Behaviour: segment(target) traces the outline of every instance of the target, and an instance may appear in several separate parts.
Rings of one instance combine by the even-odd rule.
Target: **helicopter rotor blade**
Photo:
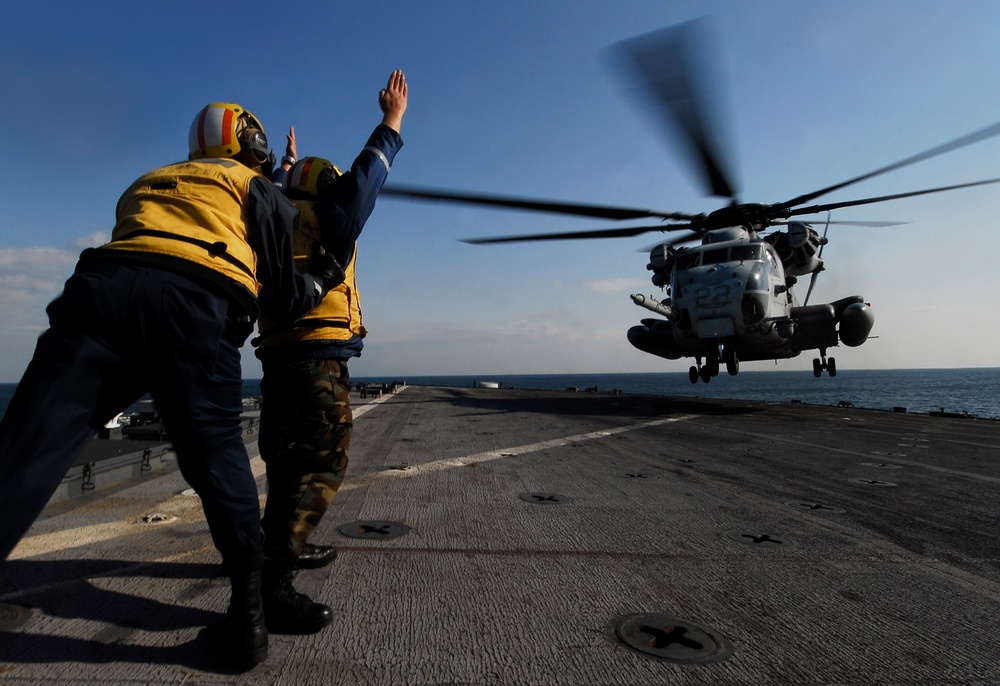
[[[672,247],[683,245],[701,240],[705,233],[701,231],[693,231],[689,234],[672,240],[666,243]],[[662,241],[636,250],[636,252],[647,254],[659,246],[665,243]]]
[[[858,226],[862,227],[879,228],[883,228],[909,224],[913,222],[872,221],[837,220],[829,221],[819,219],[811,220],[804,218],[807,223],[818,223],[821,221],[828,225]],[[781,222],[775,222],[776,225]]]
[[[471,244],[486,244],[556,240],[565,240],[630,237],[654,231],[664,232],[669,231],[691,229],[690,224],[676,224],[672,225],[658,225],[629,227],[571,232],[531,234],[465,239],[459,239],[463,242]]]
[[[965,188],[980,186],[996,183],[1000,183],[1000,178],[992,179],[948,186],[877,197],[836,203],[831,203],[795,209],[787,211],[787,216],[797,216],[805,214],[815,214],[831,210],[881,202]]]
[[[786,209],[794,207],[839,189],[874,177],[945,153],[992,137],[1000,134],[1000,121],[984,128],[949,142],[930,149],[868,173],[811,193],[799,196],[783,203],[774,205],[774,209]]]
[[[864,220],[855,221],[848,219],[839,220],[811,219],[808,217],[801,217],[798,221],[803,221],[809,224],[817,224],[822,223],[831,226],[865,226],[876,229],[886,228],[892,226],[901,226],[905,224],[911,224],[914,222],[884,222],[862,221]],[[789,224],[786,220],[780,220],[771,223],[775,226],[780,226]]]
[[[651,217],[685,221],[693,219],[694,215],[683,213],[662,212],[653,210],[594,205],[532,199],[426,188],[393,186],[383,188],[379,195],[402,197],[422,200],[461,203],[502,208],[553,213],[616,220],[638,219]]]
[[[608,49],[612,66],[630,76],[636,96],[655,112],[658,122],[667,124],[667,130],[678,131],[682,146],[692,159],[709,194],[734,200],[738,191],[723,159],[733,157],[723,154],[718,145],[724,127],[710,115],[730,109],[721,105],[719,93],[708,93],[706,88],[720,79],[709,76],[713,55],[707,48],[716,42],[708,40],[707,18],[702,18],[624,41]]]

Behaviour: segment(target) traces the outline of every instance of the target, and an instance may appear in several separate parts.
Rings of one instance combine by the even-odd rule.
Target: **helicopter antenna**
[[[817,278],[820,271],[825,270],[821,261],[820,264],[813,272],[811,276],[809,286],[805,298],[803,302],[803,306],[807,305]],[[824,239],[820,242],[820,247],[817,253],[817,259],[821,259],[822,252],[827,242],[826,238],[828,229],[830,225],[831,212],[828,210],[822,238]]]

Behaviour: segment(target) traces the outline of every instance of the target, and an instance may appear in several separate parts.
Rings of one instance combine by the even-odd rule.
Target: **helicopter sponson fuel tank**
[[[852,296],[827,304],[794,307],[790,308],[790,317],[793,323],[792,342],[799,351],[816,348],[833,347],[841,343],[849,347],[858,347],[867,341],[874,324],[874,313],[870,305],[864,302],[862,296]]]

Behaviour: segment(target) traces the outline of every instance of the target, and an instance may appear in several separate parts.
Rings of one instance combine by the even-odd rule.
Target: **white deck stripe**
[[[663,418],[631,425],[572,435],[524,445],[498,449],[454,458],[450,458],[414,465],[407,465],[406,469],[389,470],[367,475],[353,480],[347,479],[340,490],[349,490],[354,485],[361,486],[373,477],[382,476],[390,478],[405,478],[460,467],[466,467],[472,464],[479,464],[506,457],[517,456],[586,441],[601,439],[620,434],[654,427],[695,418],[698,415],[683,415],[675,417]]]

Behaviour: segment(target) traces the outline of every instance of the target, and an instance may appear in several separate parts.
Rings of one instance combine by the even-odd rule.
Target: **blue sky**
[[[195,113],[208,101],[237,101],[259,116],[279,154],[288,125],[296,126],[301,154],[318,154],[347,167],[380,117],[376,97],[392,68],[404,69],[410,85],[410,101],[391,183],[689,212],[711,211],[720,201],[705,197],[682,159],[628,96],[605,62],[605,47],[632,36],[708,14],[713,19],[732,135],[735,171],[744,201],[775,202],[839,182],[1000,121],[1000,4],[991,0],[923,1],[637,1],[373,2],[225,3],[49,2],[39,0],[8,14],[0,47],[0,119],[9,163],[0,190],[0,346],[0,381],[17,381],[45,324],[44,307],[60,290],[82,248],[108,239],[118,196],[140,173],[186,156],[186,132]],[[655,294],[641,249],[657,241],[655,233],[630,239],[475,247],[456,239],[508,233],[599,228],[607,222],[382,199],[360,240],[359,273],[368,337],[365,355],[351,366],[353,375],[396,375],[683,371],[690,362],[661,360],[631,349],[624,332],[645,314],[627,298],[632,292]],[[839,368],[997,366],[993,344],[1000,336],[994,273],[1000,249],[1000,185],[839,211],[833,218],[910,222],[887,230],[834,226],[813,303],[861,293],[876,309],[875,339],[858,349],[835,349]],[[823,197],[835,201],[1000,177],[1000,137]],[[811,369],[809,354],[780,364],[747,364],[746,369]],[[243,376],[259,377],[259,366],[247,351]]]

